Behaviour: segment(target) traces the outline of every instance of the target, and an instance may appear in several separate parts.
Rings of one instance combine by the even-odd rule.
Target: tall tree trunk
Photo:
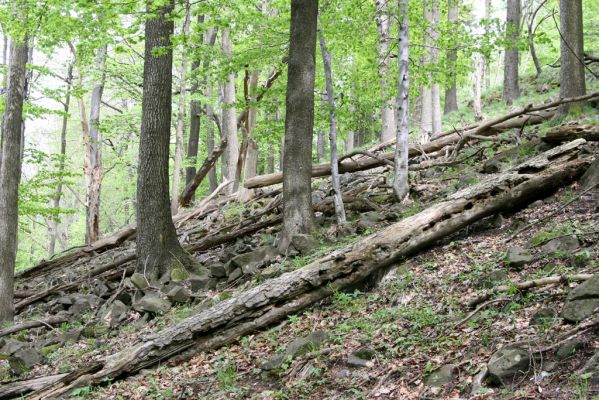
[[[267,166],[267,173],[274,173],[275,169],[275,149],[273,143],[269,141],[268,145]]]
[[[86,244],[91,244],[99,239],[100,199],[102,176],[101,135],[99,130],[101,101],[104,87],[105,73],[105,65],[107,53],[107,44],[97,51],[96,63],[97,69],[101,75],[99,79],[95,84],[91,94],[90,112],[88,132],[89,134],[85,136],[86,131],[84,128],[84,148],[86,155],[83,159],[88,162],[84,166],[86,182]]]
[[[317,162],[320,163],[325,157],[325,150],[326,146],[325,141],[325,133],[323,130],[319,129],[317,132]]]
[[[582,0],[560,0],[560,29],[561,33],[560,48],[561,55],[560,60],[560,97],[563,98],[579,96],[586,94],[585,71],[584,67],[583,18]],[[580,111],[583,103],[574,103],[560,106],[559,113],[562,115],[572,111]]]
[[[179,94],[177,116],[175,135],[176,136],[175,145],[175,152],[173,172],[173,178],[171,196],[171,211],[172,215],[176,215],[178,211],[179,206],[178,202],[180,179],[181,166],[183,157],[183,134],[185,126],[185,112],[186,100],[187,74],[188,62],[187,60],[186,49],[183,49],[181,56],[181,62],[179,70]],[[186,10],[187,10],[182,29],[182,34],[187,37],[189,35],[190,21],[189,0],[186,0]],[[199,130],[199,114],[196,123],[197,121]],[[197,154],[197,146],[196,148],[196,156]]]
[[[381,142],[387,141],[395,137],[396,124],[395,117],[395,112],[393,102],[389,97],[388,83],[389,77],[389,66],[390,56],[389,52],[390,46],[390,14],[387,0],[375,0],[376,13],[375,16],[377,28],[379,34],[378,63],[378,69],[380,81],[382,105],[381,108]]]
[[[70,107],[71,87],[73,76],[73,63],[71,62],[68,66],[66,80],[66,88],[65,99],[63,103],[63,112],[60,142],[60,153],[61,157],[59,165],[59,173],[64,173],[65,169],[66,143],[66,138],[69,115]],[[56,241],[59,234],[59,230],[60,224],[58,220],[51,219],[50,223],[48,251],[48,256],[54,255],[55,251]],[[63,185],[61,179],[57,186],[52,201],[53,208],[58,209],[61,202]]]
[[[541,74],[542,70],[536,51],[534,41],[534,36],[536,32],[536,28],[534,26],[535,19],[538,12],[548,0],[544,0],[539,3],[530,16],[528,22],[528,30],[529,48],[532,59],[535,67],[536,73],[535,78],[538,78]]]
[[[215,146],[214,125],[214,112],[210,100],[206,103],[206,116],[208,121],[206,126],[207,142],[207,148],[208,154],[212,154],[214,150]],[[210,170],[208,174],[209,182],[209,189],[210,193],[214,192],[218,185],[217,170],[216,166]],[[208,82],[205,91],[207,99],[211,99],[212,95],[212,84]]]
[[[431,8],[432,22],[431,33],[431,40],[432,46],[430,49],[430,62],[435,68],[438,63],[438,59],[439,49],[438,51],[439,25],[440,14],[439,7],[439,0],[431,0]],[[432,79],[433,82],[431,87],[432,107],[433,112],[432,117],[433,122],[432,127],[432,134],[434,135],[442,131],[442,118],[440,98],[440,86],[435,76],[433,74]]]
[[[232,193],[236,185],[235,181],[239,151],[239,144],[237,134],[237,124],[236,111],[234,106],[236,98],[235,89],[235,73],[230,72],[227,81],[224,82],[223,89],[222,131],[222,134],[227,137],[226,162],[226,173],[225,177],[234,183],[227,188],[228,193]],[[232,57],[232,43],[230,37],[230,31],[227,29],[222,29],[222,47],[223,51],[227,57]]]
[[[193,262],[191,256],[180,246],[170,212],[169,185],[169,145],[172,104],[172,44],[170,39],[174,31],[174,24],[170,14],[174,7],[174,0],[170,0],[167,4],[154,10],[151,0],[147,6],[147,11],[155,13],[158,17],[147,19],[145,25],[145,48],[143,81],[142,116],[139,152],[137,189],[138,195],[137,220],[137,270],[145,274],[149,280],[157,278],[169,270],[189,267]],[[161,49],[159,55],[155,54],[155,49]]]
[[[445,92],[444,115],[458,110],[457,97],[456,70],[457,55],[455,50],[450,50],[447,54],[447,62],[449,70],[449,87],[446,88]],[[448,8],[448,21],[450,26],[455,24],[458,19],[458,13],[457,0],[450,0]]]
[[[331,56],[327,49],[325,39],[322,31],[319,31],[319,38],[323,61],[325,76],[327,98],[328,102],[330,125],[329,137],[331,156],[331,176],[334,193],[334,200],[336,220],[339,225],[347,223],[342,194],[340,185],[339,172],[337,150],[337,122],[336,109],[332,77]]]
[[[408,168],[408,159],[409,147],[408,143],[409,135],[409,49],[408,0],[398,0],[398,10],[399,30],[398,49],[399,55],[398,59],[399,67],[397,104],[399,123],[396,135],[396,142],[394,158],[395,171],[394,172],[393,189],[394,195],[397,201],[402,201],[409,195]]]
[[[254,103],[257,99],[256,89],[257,89],[260,70],[255,70],[250,73],[246,69],[246,77],[244,81],[244,97],[246,105],[242,114],[243,120],[243,125],[242,129],[243,135],[243,140],[240,149],[236,167],[235,179],[233,191],[240,191],[240,198],[247,198],[252,194],[239,184],[246,178],[256,176],[257,161],[257,150],[258,152],[257,142],[252,139],[256,124],[257,110]],[[252,159],[252,164],[248,165],[247,161],[248,157],[255,158],[255,163]],[[248,152],[255,152],[256,154],[248,155]],[[251,144],[253,141],[253,147]]]
[[[473,104],[475,119],[479,121],[483,119],[482,110],[482,84],[484,72],[484,67],[485,65],[483,55],[476,55],[475,61],[474,82],[474,95]]]
[[[355,144],[354,146],[355,140],[355,134],[354,130],[349,130],[347,136],[345,149],[346,153],[348,153],[354,150]]]
[[[521,15],[521,0],[507,0],[506,27],[507,45],[505,51],[504,74],[504,85],[503,98],[506,104],[510,105],[520,96],[519,81],[519,55],[518,46]]]
[[[490,72],[491,70],[491,57],[484,57],[483,62],[484,87],[488,90],[491,86]],[[488,22],[490,20],[492,11],[492,0],[485,0],[485,18]],[[485,34],[488,35],[490,34],[490,26],[488,23],[485,29]]]
[[[433,128],[432,107],[432,92],[431,88],[426,86],[421,86],[421,93],[420,97],[421,101],[420,120],[421,129],[420,142],[422,144],[429,143]]]
[[[283,171],[283,229],[279,245],[281,250],[287,250],[293,235],[310,233],[314,227],[314,218],[311,200],[311,169],[312,139],[314,123],[314,94],[316,35],[318,8],[318,0],[291,0],[291,11],[290,38],[287,87]]]
[[[13,295],[14,291],[14,273],[17,247],[18,217],[18,190],[21,173],[21,150],[24,94],[26,82],[26,67],[28,55],[28,37],[14,38],[11,41],[7,89],[4,118],[2,126],[2,164],[0,168],[0,306],[0,323],[12,322],[14,317]]]

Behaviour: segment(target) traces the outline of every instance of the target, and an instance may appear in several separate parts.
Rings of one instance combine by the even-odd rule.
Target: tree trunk
[[[520,97],[519,80],[519,53],[518,46],[521,15],[521,0],[507,0],[506,29],[507,45],[505,50],[504,73],[504,85],[503,98],[507,105],[511,105],[514,100]]]
[[[59,165],[59,173],[62,174],[65,170],[66,142],[67,127],[68,123],[70,106],[71,87],[73,76],[73,64],[72,62],[68,65],[66,80],[66,88],[65,99],[63,105],[63,112],[60,142],[60,153],[61,157]],[[49,235],[48,254],[49,258],[55,254],[56,240],[59,234],[59,220],[51,219],[50,224]],[[57,185],[52,202],[53,208],[57,209],[60,208],[60,203],[62,196],[63,183],[62,185],[62,178]]]
[[[173,178],[171,196],[171,211],[172,215],[176,215],[179,207],[178,201],[181,167],[183,156],[183,133],[185,126],[185,116],[187,77],[187,72],[188,64],[187,60],[186,49],[183,49],[181,56],[181,62],[179,70],[179,94],[177,116],[175,136],[176,136],[174,164],[173,171]],[[189,35],[190,21],[190,12],[186,12],[182,30],[182,34],[187,37]],[[189,10],[189,0],[186,0],[186,9]],[[197,120],[199,131],[199,114]],[[197,147],[196,154],[197,156]]]
[[[482,84],[484,72],[484,59],[482,55],[475,55],[474,87],[474,94],[473,105],[475,118],[478,122],[483,119],[482,108]]]
[[[24,94],[26,82],[26,67],[28,56],[28,37],[21,38],[15,37],[11,41],[6,100],[4,117],[2,127],[2,164],[0,168],[0,306],[0,323],[13,322],[14,314],[13,298],[14,288],[14,273],[17,247],[18,217],[18,190],[22,167],[21,150]]]
[[[483,60],[483,73],[484,85],[485,89],[489,89],[491,86],[490,71],[491,73],[491,57],[484,57]],[[490,20],[492,12],[492,0],[485,0],[485,18],[488,22]],[[488,23],[485,29],[485,34],[488,35],[490,34],[490,26]]]
[[[380,141],[384,142],[395,137],[396,123],[393,102],[389,97],[389,66],[390,56],[389,52],[391,39],[390,36],[390,17],[389,8],[387,0],[375,0],[376,13],[375,16],[377,28],[379,35],[378,62],[378,71],[380,80],[381,92],[381,134]]]
[[[440,86],[435,75],[432,75],[431,97],[432,105],[432,135],[439,134],[442,130],[442,118],[440,98]],[[432,17],[431,36],[430,61],[431,65],[436,67],[438,63],[438,56],[439,52],[438,48],[439,28],[440,11],[439,10],[439,0],[432,0],[431,3],[432,8],[431,13]]]
[[[408,196],[409,192],[408,172],[409,134],[409,53],[408,8],[408,0],[398,0],[399,40],[398,38],[399,66],[397,107],[399,120],[399,125],[396,136],[396,143],[394,157],[394,172],[393,189],[394,195],[397,201],[402,201]]]
[[[208,101],[206,105],[206,115],[208,122],[206,126],[207,138],[207,146],[208,154],[212,154],[214,150],[215,146],[214,125],[214,112],[210,103],[210,101]],[[211,193],[217,188],[218,184],[217,171],[216,164],[215,162],[215,167],[211,169],[208,173],[209,183],[209,188]],[[212,83],[207,83],[206,90],[206,96],[209,100],[212,97]],[[221,137],[221,141],[225,138]]]
[[[584,141],[580,140],[546,152],[504,173],[458,192],[417,214],[396,223],[301,268],[267,281],[169,327],[117,353],[76,371],[33,394],[32,400],[59,397],[77,387],[103,382],[131,374],[176,356],[178,360],[186,359],[202,351],[209,351],[234,342],[243,336],[281,320],[341,290],[364,282],[374,275],[379,275],[406,258],[436,243],[440,240],[484,218],[503,211],[516,209],[547,195],[579,176],[590,163],[589,159],[574,159]]]
[[[328,102],[330,125],[329,139],[331,155],[331,176],[334,193],[335,215],[339,225],[347,223],[339,177],[337,149],[337,118],[332,76],[331,56],[328,51],[323,33],[319,31],[319,41],[322,54],[325,77],[327,98]]]
[[[445,92],[444,115],[458,110],[457,97],[456,70],[457,55],[455,50],[450,50],[447,54],[447,62],[449,70],[449,87],[446,88]],[[458,21],[458,8],[455,0],[450,0],[448,8],[448,21],[451,27]]]
[[[239,144],[237,134],[237,124],[236,111],[234,106],[236,98],[235,89],[235,73],[230,72],[227,80],[223,86],[223,99],[222,122],[222,134],[227,138],[226,161],[226,178],[234,183],[227,188],[228,193],[232,193],[236,185],[235,182],[237,166],[237,162],[239,154]],[[230,39],[230,31],[227,29],[222,29],[222,47],[223,51],[227,57],[232,57],[232,43]]]
[[[275,149],[273,143],[269,141],[268,145],[267,164],[267,173],[274,173],[275,169]]]
[[[279,245],[280,249],[286,251],[293,235],[311,233],[314,227],[314,218],[311,201],[311,174],[312,142],[314,122],[314,94],[316,35],[318,8],[318,0],[291,0],[290,44],[289,51],[284,147],[283,172],[283,214],[284,222]]]
[[[433,128],[432,105],[432,91],[430,87],[426,86],[421,86],[421,93],[420,97],[421,101],[421,117],[420,122],[421,128],[420,143],[425,144],[429,142],[431,137]]]
[[[157,278],[170,269],[188,267],[193,263],[188,253],[180,246],[170,212],[169,185],[169,144],[171,120],[172,82],[172,44],[170,39],[174,31],[174,24],[170,15],[174,7],[174,0],[165,5],[151,11],[157,13],[158,17],[146,20],[145,35],[145,53],[143,83],[142,118],[139,151],[137,190],[138,194],[137,221],[137,270],[147,275],[149,279]],[[159,55],[154,54],[155,49],[162,49]],[[147,5],[148,13],[151,5]]]
[[[584,55],[583,32],[583,17],[582,0],[560,0],[560,30],[561,34],[560,47],[561,56],[560,59],[560,97],[564,98],[584,95],[586,93],[585,70],[583,61]],[[583,103],[565,104],[560,107],[559,114],[563,115],[571,111],[580,113]]]
[[[324,161],[325,157],[325,146],[326,148],[325,139],[325,133],[324,131],[319,129],[317,132],[317,162],[319,163]]]
[[[257,110],[254,103],[257,101],[257,94],[256,93],[260,71],[255,70],[250,73],[246,69],[246,77],[244,83],[244,97],[246,104],[245,108],[242,114],[244,120],[242,129],[243,135],[243,139],[236,167],[235,181],[233,185],[233,191],[239,191],[240,198],[248,198],[252,194],[244,188],[239,186],[242,181],[249,176],[249,178],[256,176],[257,160],[257,142],[252,139],[256,124]],[[249,151],[254,151],[252,164],[248,166]]]
[[[548,0],[542,0],[534,10],[530,16],[528,22],[528,30],[529,48],[532,59],[535,67],[536,73],[535,78],[537,78],[541,75],[542,71],[540,63],[536,53],[534,42],[534,36],[536,32],[536,28],[534,28],[534,24],[536,16],[538,12]]]

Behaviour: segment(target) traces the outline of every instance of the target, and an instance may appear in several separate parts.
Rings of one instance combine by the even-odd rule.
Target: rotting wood
[[[580,138],[582,138],[588,141],[599,141],[599,125],[582,125],[578,123],[568,123],[550,129],[545,136],[541,138],[544,142],[552,144],[565,142]]]
[[[591,274],[577,274],[575,275],[568,275],[554,276],[520,282],[512,282],[508,285],[501,285],[489,291],[479,295],[467,302],[468,307],[474,307],[490,299],[495,294],[507,292],[515,288],[521,291],[544,286],[563,283],[578,282],[586,281],[594,276]]]
[[[590,159],[577,159],[578,150],[586,141],[578,140],[546,152],[512,169],[449,196],[445,200],[342,249],[315,261],[304,267],[288,273],[252,288],[146,338],[142,341],[81,370],[76,370],[68,376],[34,393],[32,399],[45,399],[59,396],[75,388],[125,376],[170,358],[185,359],[200,351],[207,351],[233,342],[242,336],[263,328],[328,296],[337,291],[365,280],[374,272],[390,267],[405,258],[476,221],[498,212],[523,206],[554,191],[580,176],[590,164]]]
[[[68,374],[60,374],[56,375],[35,378],[23,381],[19,381],[7,383],[3,383],[0,387],[0,399],[17,398],[26,393],[37,390],[55,382],[65,377]]]
[[[54,316],[48,318],[44,320],[34,320],[26,321],[22,323],[2,329],[0,331],[0,338],[6,336],[25,330],[40,327],[51,327],[69,321],[69,317],[65,316]]]

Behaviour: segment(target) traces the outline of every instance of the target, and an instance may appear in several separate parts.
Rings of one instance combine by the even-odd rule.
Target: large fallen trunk
[[[382,270],[476,221],[499,212],[522,206],[549,194],[582,174],[592,160],[578,158],[578,152],[585,140],[577,140],[546,152],[500,175],[491,177],[485,181],[449,196],[444,201],[365,238],[361,241],[334,252],[304,267],[268,281],[188,318],[149,337],[138,343],[97,363],[74,372],[34,394],[33,399],[44,399],[59,396],[76,387],[99,383],[132,373],[176,356],[185,356],[219,347],[232,342],[242,336],[265,327],[326,297],[337,291],[361,282],[374,272]]]
[[[518,128],[525,126],[539,124],[552,117],[555,113],[547,112],[531,115],[522,115],[528,112],[523,110],[521,116],[515,116],[509,121],[501,121],[493,120],[466,131],[459,131],[442,136],[437,139],[422,145],[409,145],[409,158],[419,157],[440,151],[448,146],[455,145],[464,140],[468,141],[467,135],[472,134],[479,136],[491,136],[509,129]],[[389,152],[370,157],[362,154],[358,157],[352,157],[340,156],[339,173],[356,172],[375,168],[386,165],[394,160],[394,152]],[[246,180],[244,186],[249,189],[259,188],[281,183],[284,175],[279,172],[271,174],[262,175]],[[331,175],[331,163],[312,165],[312,177],[319,177]],[[390,146],[395,143],[390,141]]]
[[[545,136],[541,138],[544,142],[552,144],[570,141],[580,138],[582,138],[588,141],[599,141],[599,125],[582,125],[578,123],[568,123],[550,129]]]

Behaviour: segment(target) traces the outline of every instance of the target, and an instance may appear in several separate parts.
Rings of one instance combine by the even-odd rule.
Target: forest
[[[589,0],[0,0],[0,122],[0,399],[480,399],[599,399],[599,1]]]

